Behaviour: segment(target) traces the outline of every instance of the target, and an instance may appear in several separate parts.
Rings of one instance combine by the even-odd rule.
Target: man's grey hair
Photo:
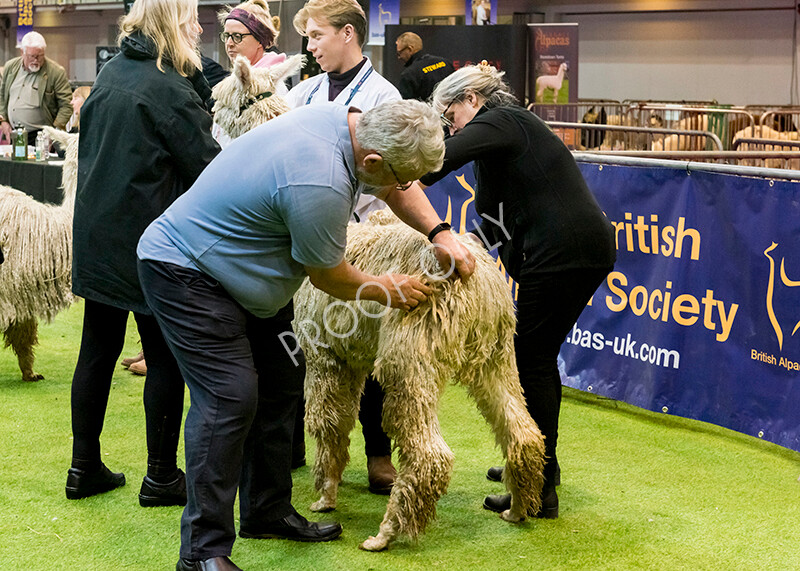
[[[506,105],[515,105],[517,101],[504,77],[504,72],[498,70],[484,61],[479,64],[462,67],[441,81],[437,84],[431,97],[431,104],[436,113],[441,113],[453,102],[462,100],[468,91],[482,97],[487,108]]]
[[[29,48],[37,48],[46,49],[46,42],[44,38],[39,32],[32,31],[25,34],[22,38],[19,47],[24,51]]]
[[[356,127],[355,134],[357,142],[362,148],[379,153],[384,158],[384,163],[389,162],[397,173],[402,173],[409,180],[414,180],[427,173],[440,170],[443,163],[445,149],[443,131],[439,117],[427,104],[414,100],[401,100],[383,103],[366,112]]]

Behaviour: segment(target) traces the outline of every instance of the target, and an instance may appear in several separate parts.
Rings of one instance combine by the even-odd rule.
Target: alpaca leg
[[[461,381],[475,400],[479,409],[491,427],[506,459],[503,480],[512,498],[510,509],[500,514],[503,519],[510,522],[523,521],[528,513],[535,513],[540,509],[541,493],[544,482],[543,476],[544,460],[544,438],[527,411],[519,381],[513,351],[496,354],[497,359],[489,359],[484,365],[464,372]]]
[[[355,371],[332,359],[323,365],[323,358],[309,360],[305,386],[306,408],[305,425],[307,430],[315,439],[317,444],[315,460],[312,470],[315,478],[315,487],[322,497],[310,506],[311,511],[319,512],[332,511],[336,506],[338,487],[345,467],[349,461],[349,434],[353,428],[357,417],[361,391],[364,385],[365,373]]]
[[[399,456],[398,474],[391,492],[386,512],[377,536],[368,538],[359,547],[368,551],[380,551],[387,548],[398,534],[405,534],[413,538],[420,534],[435,516],[436,504],[446,491],[450,480],[454,456],[441,435],[437,414],[440,391],[437,385],[430,381],[424,385],[406,379],[401,386],[384,386],[386,393],[384,404],[383,426],[398,448]]]
[[[22,380],[30,382],[41,380],[43,376],[34,372],[33,367],[35,359],[34,351],[34,347],[38,342],[38,324],[35,318],[31,318],[20,321],[17,321],[11,324],[5,332],[5,345],[10,346],[13,351],[17,355],[19,367],[22,373]]]

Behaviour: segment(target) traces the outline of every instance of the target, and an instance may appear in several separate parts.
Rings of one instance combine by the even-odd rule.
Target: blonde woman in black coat
[[[120,53],[103,67],[82,109],[77,192],[73,228],[73,291],[85,300],[82,340],[71,391],[73,454],[66,485],[67,498],[78,499],[105,492],[125,484],[124,474],[111,472],[101,461],[99,440],[109,396],[112,373],[123,346],[129,312],[133,312],[149,366],[144,388],[148,465],[139,496],[141,506],[184,505],[186,501],[184,473],[177,467],[176,457],[183,407],[183,378],[142,295],[136,268],[136,245],[143,230],[192,184],[220,149],[210,135],[211,118],[203,103],[209,91],[200,71],[201,64],[197,46],[200,33],[196,0],[136,0],[129,13],[120,20]]]

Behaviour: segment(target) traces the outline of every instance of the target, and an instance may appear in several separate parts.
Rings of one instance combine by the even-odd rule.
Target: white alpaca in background
[[[74,300],[71,292],[72,226],[77,177],[78,136],[46,127],[49,137],[61,143],[67,151],[62,173],[63,201],[61,205],[44,204],[22,192],[5,186],[0,186],[0,244],[5,260],[0,266],[0,330],[3,334],[5,347],[10,347],[16,355],[24,381],[38,381],[44,377],[34,372],[34,347],[38,341],[38,320],[50,321]]]
[[[536,102],[543,102],[544,91],[549,88],[554,90],[553,101],[557,102],[558,98],[558,94],[563,84],[565,74],[568,70],[568,66],[566,62],[560,64],[556,75],[541,75],[536,80]]]

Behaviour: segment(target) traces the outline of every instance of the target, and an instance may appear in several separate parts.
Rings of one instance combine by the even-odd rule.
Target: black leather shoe
[[[504,468],[503,466],[495,466],[488,469],[486,476],[487,480],[498,482],[502,482],[502,476]],[[554,478],[556,487],[561,485],[561,472],[560,465],[557,464]]]
[[[243,571],[227,557],[215,557],[209,559],[196,561],[180,558],[176,566],[176,571]]]
[[[557,518],[559,510],[558,503],[558,496],[554,487],[542,498],[542,506],[538,512],[527,514],[531,517],[553,519]],[[485,509],[500,513],[511,508],[511,494],[503,494],[501,495],[490,495],[485,498],[483,505]]]
[[[496,466],[494,467],[490,467],[487,472],[486,476],[487,480],[497,482],[502,482],[502,476],[504,468],[503,466]]]
[[[123,473],[113,473],[103,463],[99,470],[90,472],[77,468],[70,468],[68,471],[68,476],[65,489],[67,498],[72,500],[85,498],[109,491],[122,486],[125,484],[125,477]]]
[[[306,542],[323,542],[335,539],[342,534],[342,526],[338,523],[330,523],[310,522],[297,512],[257,529],[240,529],[239,536],[243,538],[266,539],[275,538]]]
[[[148,476],[144,477],[139,495],[139,502],[142,507],[171,506],[185,506],[187,502],[185,474],[180,470],[178,470],[178,475],[172,482],[166,483],[161,483],[157,482]]]

